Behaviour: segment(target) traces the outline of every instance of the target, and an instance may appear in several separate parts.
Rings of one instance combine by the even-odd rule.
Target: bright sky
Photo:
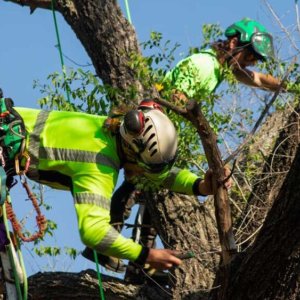
[[[51,11],[37,9],[31,16],[28,8],[23,7],[0,0],[0,18],[1,22],[0,31],[1,44],[0,53],[0,86],[3,90],[5,96],[13,98],[17,106],[37,107],[37,100],[40,96],[39,91],[33,89],[33,81],[38,79],[44,84],[48,74],[61,69],[54,27],[53,18]],[[256,19],[261,22],[273,33],[277,33],[281,29],[272,17],[265,1],[257,0],[248,1],[234,0],[200,0],[146,0],[142,1],[128,0],[132,21],[141,42],[148,40],[151,31],[157,31],[162,33],[164,38],[182,44],[180,51],[186,53],[189,46],[198,46],[201,39],[201,26],[206,23],[219,23],[223,29],[232,23],[245,17]],[[47,200],[53,207],[52,211],[46,213],[47,217],[56,221],[59,227],[53,245],[57,244],[62,246],[66,245],[79,249],[83,249],[77,231],[77,226],[71,198],[69,194],[48,192]],[[79,41],[61,16],[57,14],[63,53],[79,64],[84,65],[91,62]],[[270,0],[269,2],[286,27],[296,23],[294,1],[289,0],[283,1]],[[24,249],[26,269],[29,275],[38,271],[42,271],[46,261],[34,261],[30,256],[31,244]],[[21,191],[16,188],[13,192],[13,199],[18,215],[22,217],[24,199],[17,194]],[[71,271],[77,271],[88,268],[94,268],[94,264],[90,264],[80,257],[76,262],[71,264]],[[69,261],[63,262],[50,261],[54,268],[64,270],[68,267]],[[73,63],[65,59],[66,66],[77,68]],[[119,0],[120,5],[124,8],[124,0]]]

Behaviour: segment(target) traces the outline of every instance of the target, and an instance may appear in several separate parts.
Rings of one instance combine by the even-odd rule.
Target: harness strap
[[[4,166],[0,166],[0,179],[1,183],[0,188],[0,207],[5,202],[7,194],[6,179],[7,178],[6,173],[3,167]]]

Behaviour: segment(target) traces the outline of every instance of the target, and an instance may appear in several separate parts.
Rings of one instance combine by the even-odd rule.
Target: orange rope
[[[39,229],[39,231],[33,234],[28,237],[25,236],[22,231],[22,226],[18,220],[14,212],[11,204],[7,200],[6,203],[6,207],[7,217],[11,222],[14,230],[22,241],[27,242],[31,242],[35,240],[44,236],[45,231],[47,228],[47,221],[44,215],[43,216],[39,207],[38,202],[36,197],[31,191],[26,180],[25,179],[22,183],[27,193],[30,200],[31,200],[37,214],[36,219],[37,225]]]

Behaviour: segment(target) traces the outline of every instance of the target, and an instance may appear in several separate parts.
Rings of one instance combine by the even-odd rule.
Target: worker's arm
[[[273,91],[277,91],[280,85],[281,81],[271,75],[261,73],[247,69],[239,69],[241,68],[233,70],[233,73],[237,80],[249,86],[255,87],[267,90]]]
[[[159,269],[166,269],[170,268],[174,265],[178,265],[181,261],[176,257],[172,251],[165,249],[151,249],[144,247],[130,239],[124,237],[115,230],[110,224],[110,200],[111,192],[106,193],[105,189],[101,194],[101,188],[109,187],[110,176],[107,176],[105,181],[105,176],[101,177],[84,176],[80,175],[79,178],[73,177],[73,194],[77,216],[80,235],[81,239],[84,244],[102,254],[119,258],[127,259],[138,264],[143,265],[146,261],[152,267]]]
[[[186,169],[172,168],[167,177],[163,182],[162,185],[172,191],[189,195],[200,195],[204,196],[213,194],[212,185],[212,177],[213,173],[210,169],[205,173],[204,178],[197,177],[197,175]],[[225,189],[229,189],[232,184],[232,180],[229,178],[224,184]],[[230,169],[226,166],[224,167],[225,177],[228,177],[230,173]]]

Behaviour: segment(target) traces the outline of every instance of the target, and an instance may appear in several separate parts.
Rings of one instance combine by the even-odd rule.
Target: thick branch
[[[190,101],[187,107],[188,118],[193,124],[196,127],[202,142],[205,153],[209,166],[212,170],[214,175],[213,188],[215,198],[216,216],[221,246],[222,248],[222,263],[225,265],[229,263],[231,259],[231,253],[236,251],[236,247],[233,236],[232,230],[232,226],[229,202],[227,192],[223,185],[224,179],[223,164],[220,152],[217,146],[216,137],[208,122],[205,118],[200,109],[200,106],[194,101]]]
[[[22,6],[26,6],[30,8],[30,12],[33,13],[35,9],[39,8],[44,9],[52,9],[52,1],[50,0],[5,0]],[[61,12],[66,9],[70,11],[68,14],[72,14],[76,13],[76,10],[73,1],[68,1],[54,0],[53,5],[54,3],[54,9]]]
[[[186,110],[181,109],[170,103],[162,99],[155,99],[161,104],[167,107],[190,121],[196,128],[199,134],[209,166],[213,172],[213,186],[214,198],[215,212],[219,236],[222,252],[222,269],[221,276],[218,280],[222,286],[220,290],[219,299],[223,299],[229,276],[229,271],[228,266],[231,261],[233,255],[236,251],[236,246],[233,235],[231,213],[227,191],[224,187],[223,184],[225,178],[223,168],[223,164],[220,152],[217,146],[216,137],[208,122],[201,111],[200,107],[194,100],[189,102]]]
[[[95,299],[99,299],[99,286],[96,272],[92,270],[86,270],[79,273],[59,272],[53,272],[37,273],[29,278],[29,292],[28,299],[58,299],[71,300],[78,299],[82,300]],[[166,293],[156,285],[138,286],[126,283],[123,280],[101,274],[105,300],[136,299],[166,299]]]

